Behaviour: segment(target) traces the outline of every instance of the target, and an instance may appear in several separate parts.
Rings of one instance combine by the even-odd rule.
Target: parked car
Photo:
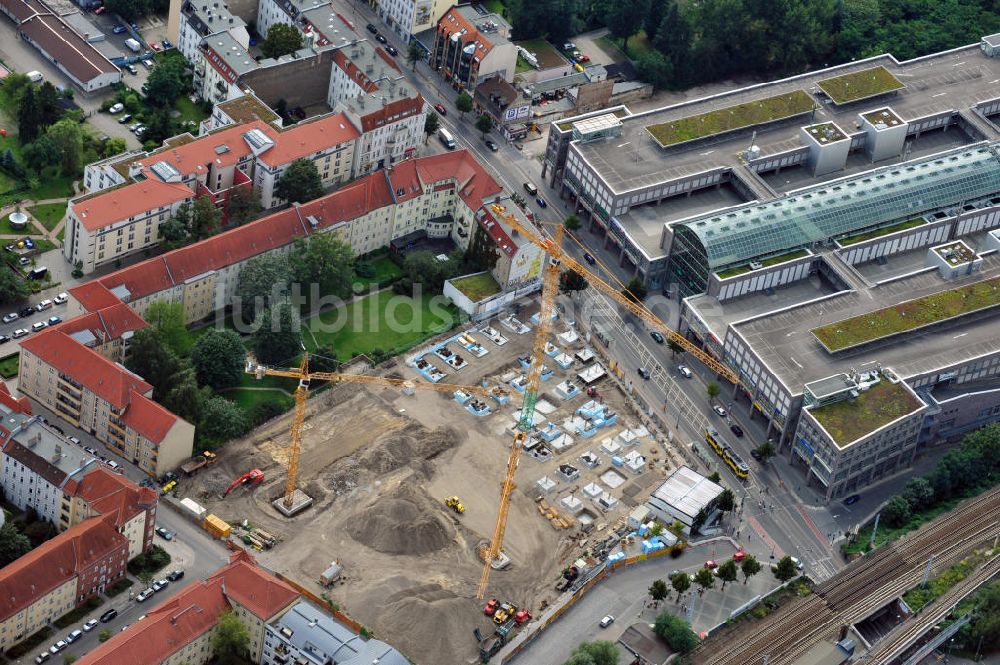
[[[387,40],[385,36],[381,34],[378,34],[375,36],[377,41],[382,44],[387,44]]]
[[[142,591],[136,596],[135,600],[140,603],[144,602],[154,595],[155,592],[153,588],[147,588]]]
[[[76,445],[80,445],[81,444],[81,440],[77,437],[73,436],[70,436],[66,438],[68,439],[68,440]],[[96,453],[96,451],[93,452]]]
[[[637,371],[640,376],[645,380],[649,380],[651,376],[649,370],[643,367],[639,367]]]
[[[41,301],[36,305],[36,310],[39,312],[45,311],[53,306],[53,301],[50,299],[45,299]]]
[[[571,42],[565,42],[562,47],[564,51],[573,51],[577,48],[576,47],[575,43]]]
[[[715,413],[721,417],[725,417],[727,414],[726,410],[721,406],[717,405],[713,405],[712,409]]]
[[[532,196],[538,196],[538,191],[537,187],[533,184],[528,182],[526,182],[522,184],[526,192]]]
[[[124,67],[129,73],[133,75],[137,75],[138,71],[136,67],[132,64],[126,64]]]
[[[610,615],[606,615],[600,620],[599,624],[601,628],[606,628],[612,624],[615,620],[614,616]]]
[[[22,309],[19,313],[20,317],[23,318],[30,316],[36,312],[35,308],[30,306]]]
[[[7,314],[3,316],[2,320],[4,324],[10,323],[18,319],[19,315],[13,312]]]
[[[738,438],[742,438],[744,435],[744,431],[741,426],[735,423],[730,424],[730,429],[734,435]]]
[[[66,303],[68,300],[68,293],[62,292],[53,298],[54,304],[59,305]]]
[[[716,561],[712,560],[707,560],[704,565],[704,567],[708,569],[713,570],[718,567],[718,565]]]
[[[163,49],[169,49],[173,48],[173,44],[168,40],[164,39],[161,43]]]
[[[51,654],[46,651],[36,656],[35,661],[36,664],[40,664],[46,662],[51,659]]]
[[[173,540],[174,536],[172,532],[167,529],[163,527],[156,527],[155,531],[157,535],[166,540],[169,541]]]
[[[22,328],[23,329],[17,329],[13,332],[11,337],[14,339],[18,339],[27,335],[30,334],[30,331]]]
[[[107,623],[111,621],[118,616],[118,611],[112,608],[107,611],[101,615],[99,619],[101,623]]]
[[[135,134],[137,137],[141,138],[144,134],[148,128],[144,125],[142,125],[136,129]]]
[[[587,263],[591,265],[595,265],[597,262],[595,258],[589,253],[584,253],[584,259]]]
[[[95,619],[91,619],[84,624],[82,628],[85,633],[93,630],[97,626],[99,622]]]
[[[142,126],[142,122],[136,122],[129,126],[129,130],[133,133],[140,127]]]
[[[590,61],[590,57],[588,55],[584,54],[579,54],[581,55],[576,56],[576,62],[579,63],[586,63]]]
[[[10,339],[11,338],[5,335],[0,335],[0,344],[7,343]]]
[[[376,26],[372,23],[368,23],[366,27],[367,31],[371,33],[372,35],[376,35],[378,34],[378,30]]]
[[[23,256],[18,258],[18,265],[23,266],[21,267],[26,266],[30,264],[30,258]]]
[[[108,110],[109,113],[114,114],[121,113],[124,109],[124,105],[120,102],[112,105]]]
[[[97,451],[93,447],[87,446],[83,448],[87,453],[95,456],[97,455]],[[76,437],[70,437],[70,441],[71,440]]]
[[[165,589],[169,586],[169,580],[165,579],[154,581],[151,586],[154,592],[159,592]]]
[[[801,560],[794,556],[791,556],[790,559],[795,566],[799,571],[803,570],[804,566],[804,565]]]
[[[49,649],[50,653],[56,654],[67,648],[68,643],[63,640],[59,640],[53,645]]]
[[[83,636],[83,631],[78,629],[73,631],[66,637],[65,641],[70,644],[74,642]]]
[[[543,197],[539,196],[537,198],[536,196],[536,201],[541,208],[547,208],[547,203]]]
[[[123,469],[119,463],[113,460],[107,460],[106,463],[109,468],[113,471],[119,473],[123,473]]]
[[[33,324],[31,328],[32,332],[38,332],[42,330],[47,327],[47,323],[43,321],[40,321]]]
[[[493,152],[498,152],[499,148],[495,142],[489,139],[485,140],[485,144],[487,148]]]
[[[100,6],[95,9],[94,12],[96,15],[100,15],[104,13],[106,10],[104,6]]]
[[[125,114],[118,119],[119,124],[125,124],[132,120],[132,115],[130,114]]]
[[[394,57],[398,55],[398,49],[391,45],[386,45],[385,49],[390,55]]]
[[[758,461],[763,461],[763,455],[759,452],[757,448],[753,448],[749,451],[752,458]]]
[[[665,340],[664,336],[658,331],[653,331],[649,333],[651,337],[657,344],[664,344]]]
[[[685,378],[689,379],[693,377],[693,373],[691,371],[686,365],[681,364],[677,366],[677,371]]]
[[[124,26],[119,24],[112,29],[113,34],[121,34],[125,33],[128,29]]]
[[[434,108],[440,115],[445,116],[447,115],[447,110],[445,106],[441,103],[434,104]]]
[[[858,502],[861,498],[859,494],[854,494],[849,496],[843,500],[844,505],[850,506]]]
[[[180,580],[184,577],[184,571],[179,569],[171,572],[167,574],[166,579],[173,582]]]
[[[744,550],[739,550],[735,552],[732,558],[734,562],[741,562],[746,558],[747,554]]]
[[[62,322],[62,321],[61,317],[57,316],[52,316],[47,320],[47,324],[51,326],[51,325],[55,325]]]

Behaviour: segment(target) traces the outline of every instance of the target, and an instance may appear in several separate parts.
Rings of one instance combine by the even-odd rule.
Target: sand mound
[[[377,474],[386,474],[398,469],[414,460],[427,460],[435,457],[457,445],[461,439],[460,433],[453,428],[443,427],[429,430],[417,423],[411,423],[406,426],[390,433],[359,455],[358,463],[363,467]]]
[[[396,636],[396,642],[416,663],[442,663],[442,654],[463,654],[467,656],[461,660],[467,662],[474,654],[475,642],[472,638],[469,616],[477,608],[467,599],[460,598],[446,589],[434,585],[435,589],[420,587],[410,589],[382,605],[377,624],[382,632]]]
[[[394,496],[388,496],[375,501],[362,510],[347,523],[347,531],[354,540],[377,551],[392,554],[424,554],[440,550],[453,541],[455,529],[436,513],[426,497],[422,498],[407,490],[402,490]]]

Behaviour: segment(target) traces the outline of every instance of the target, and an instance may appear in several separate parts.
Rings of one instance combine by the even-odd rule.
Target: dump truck
[[[200,469],[214,463],[216,459],[216,454],[210,451],[205,451],[184,462],[180,467],[181,471],[188,476],[192,475]]]
[[[487,663],[492,656],[499,652],[507,642],[513,629],[519,625],[514,618],[510,618],[497,627],[494,633],[484,638],[479,628],[474,628],[474,634],[479,643],[481,663]]]
[[[460,500],[457,496],[450,496],[445,499],[444,502],[447,507],[452,508],[455,512],[459,514],[464,514],[465,510],[464,506]]]

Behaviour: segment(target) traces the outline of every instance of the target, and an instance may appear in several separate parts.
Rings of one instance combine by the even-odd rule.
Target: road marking
[[[796,503],[795,506],[797,510],[802,517],[808,527],[816,537],[821,544],[823,544],[828,551],[830,550],[829,540],[825,536],[819,529],[811,517],[800,504]]]
[[[953,336],[953,339],[957,339],[965,336],[969,333],[965,332],[967,333],[963,333]]]
[[[801,369],[804,367],[797,361],[792,357],[790,356],[789,358],[795,365]]]
[[[773,548],[774,557],[778,559],[782,558],[786,555],[783,550],[767,533],[756,517],[750,516],[748,522],[752,528],[756,531],[758,535],[765,544]]]
[[[938,93],[931,96],[933,97],[939,97],[948,94],[947,92],[941,92],[943,93]]]
[[[956,63],[953,65],[951,66],[956,67],[965,64],[966,61],[962,61],[958,63]]]
[[[701,154],[700,152],[701,156],[706,156],[711,154],[715,152],[715,150],[710,150],[702,153]]]

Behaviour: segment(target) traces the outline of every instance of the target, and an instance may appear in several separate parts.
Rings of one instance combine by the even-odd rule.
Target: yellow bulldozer
[[[457,496],[450,496],[445,499],[444,502],[446,506],[454,510],[456,513],[461,514],[465,512],[465,507]]]

